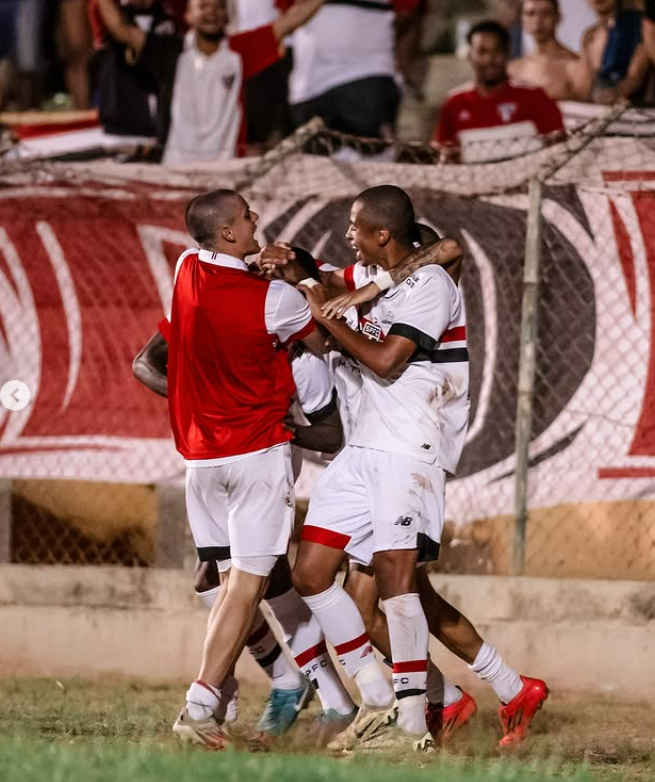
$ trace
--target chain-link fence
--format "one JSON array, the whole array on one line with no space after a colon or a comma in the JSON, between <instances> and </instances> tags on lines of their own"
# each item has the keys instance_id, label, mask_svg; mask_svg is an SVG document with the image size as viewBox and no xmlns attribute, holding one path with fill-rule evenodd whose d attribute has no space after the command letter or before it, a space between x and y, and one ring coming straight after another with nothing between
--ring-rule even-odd
<instances>
[{"instance_id":1,"label":"chain-link fence","mask_svg":"<svg viewBox=\"0 0 655 782\"><path fill-rule=\"evenodd\" d=\"M651 359L651 273L655 267L655 144L652 139L653 116L619 108L574 130L566 141L525 149L525 140L479 142L461 165L439 165L436 150L418 145L392 146L308 127L261 159L229 163L194 173L132 166L32 164L5 171L0 198L0 277L3 325L1 381L18 376L34 391L29 408L0 418L0 474L12 479L13 531L6 546L13 561L106 561L148 565L168 550L167 564L183 561L170 552L189 546L178 507L172 524L160 491L181 491L182 465L169 440L165 404L131 379L131 358L151 334L170 301L175 257L187 242L182 217L184 203L195 192L220 185L240 189L260 214L260 235L268 241L283 240L305 247L321 260L344 267L353 260L344 236L351 202L364 187L390 182L406 188L415 204L417 219L460 241L467 252L462 287L468 311L472 407L467 443L457 476L449 483L443 567L446 571L652 579L655 575L655 423L652 419L655 363ZM297 488L307 497L322 462L312 456Z\"/></svg>"}]
</instances>

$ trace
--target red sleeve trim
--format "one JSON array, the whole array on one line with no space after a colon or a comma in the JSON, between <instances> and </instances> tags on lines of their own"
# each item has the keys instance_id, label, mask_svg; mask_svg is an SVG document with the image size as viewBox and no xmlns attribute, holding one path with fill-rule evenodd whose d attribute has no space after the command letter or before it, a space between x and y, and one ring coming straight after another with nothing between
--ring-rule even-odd
<instances>
[{"instance_id":1,"label":"red sleeve trim","mask_svg":"<svg viewBox=\"0 0 655 782\"><path fill-rule=\"evenodd\" d=\"M317 325L313 318L302 329L288 339L285 344L290 344L295 341L299 341L304 339L316 330Z\"/></svg>"},{"instance_id":2,"label":"red sleeve trim","mask_svg":"<svg viewBox=\"0 0 655 782\"><path fill-rule=\"evenodd\" d=\"M354 291L356 288L354 279L354 275L355 265L351 265L346 268L344 272L344 280L347 287L349 291Z\"/></svg>"},{"instance_id":3,"label":"red sleeve trim","mask_svg":"<svg viewBox=\"0 0 655 782\"><path fill-rule=\"evenodd\" d=\"M170 338L170 332L171 328L169 320L167 318L163 318L158 325L158 329L160 333L167 343L169 342Z\"/></svg>"}]
</instances>

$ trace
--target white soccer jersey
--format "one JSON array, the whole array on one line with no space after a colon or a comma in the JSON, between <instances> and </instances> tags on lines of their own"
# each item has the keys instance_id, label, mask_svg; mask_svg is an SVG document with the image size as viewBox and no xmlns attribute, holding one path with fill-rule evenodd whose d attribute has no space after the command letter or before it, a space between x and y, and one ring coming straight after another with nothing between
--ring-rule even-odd
<instances>
[{"instance_id":1,"label":"white soccer jersey","mask_svg":"<svg viewBox=\"0 0 655 782\"><path fill-rule=\"evenodd\" d=\"M326 358L330 377L338 396L337 400L344 433L344 443L348 443L354 430L361 401L362 385L362 377L360 365L356 360L348 355L338 351L331 351ZM347 323L353 330L357 330L357 316L355 308L351 308L345 314L345 319Z\"/></svg>"},{"instance_id":2,"label":"white soccer jersey","mask_svg":"<svg viewBox=\"0 0 655 782\"><path fill-rule=\"evenodd\" d=\"M348 442L353 445L406 455L428 463L435 462L448 473L454 474L463 448L469 417L469 369L464 305L459 289L443 269L437 266L426 266L370 303L360 308L359 330L372 340L381 341L392 335L404 336L416 343L416 351L395 378L383 380L362 365L362 397L354 430ZM365 267L357 263L348 277L355 287L360 287L375 277L379 270L375 267Z\"/></svg>"}]
</instances>

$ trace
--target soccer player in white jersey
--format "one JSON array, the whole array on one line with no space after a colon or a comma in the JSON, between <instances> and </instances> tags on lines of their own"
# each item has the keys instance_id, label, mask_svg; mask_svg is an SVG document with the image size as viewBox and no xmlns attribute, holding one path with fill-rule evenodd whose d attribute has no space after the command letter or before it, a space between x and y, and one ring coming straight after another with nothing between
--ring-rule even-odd
<instances>
[{"instance_id":1,"label":"soccer player in white jersey","mask_svg":"<svg viewBox=\"0 0 655 782\"><path fill-rule=\"evenodd\" d=\"M312 499L294 571L294 581L350 675L356 680L362 695L362 706L353 724L328 746L344 750L379 731L384 724L396 724L406 735L421 740L427 731L425 712L428 657L428 628L416 586L416 562L433 560L437 557L444 513L445 474L455 471L465 436L468 419L468 361L463 303L457 287L441 267L428 266L371 304L360 319L361 333L355 332L344 323L327 319L320 309L326 298L316 286L305 292L316 318L362 366L363 394L357 423L349 444L328 468ZM413 249L415 223L413 207L407 194L395 186L380 186L363 192L353 204L347 236L359 256L353 274L358 285L368 281L379 266L388 270L400 264ZM388 621L394 669L393 692L369 658L371 646L355 604L334 579L345 554L367 566L372 561Z\"/></svg>"},{"instance_id":2,"label":"soccer player in white jersey","mask_svg":"<svg viewBox=\"0 0 655 782\"><path fill-rule=\"evenodd\" d=\"M548 696L548 687L543 680L520 675L508 665L495 647L482 638L467 617L441 597L431 584L425 569L419 568L417 576L419 592L431 634L465 662L478 677L489 684L501 702L498 712L503 732L499 747L504 748L523 741L535 714L543 705ZM428 749L437 737L442 744L447 744L458 730L466 724L477 711L476 702L467 692L449 682L430 661L428 669L426 717L430 733L421 743L421 749ZM390 655L386 618L379 608L379 595L371 569L351 561L344 588L356 602L374 645L386 655ZM345 375L345 382L338 385L341 413L344 421L355 420L359 406L359 395L352 390L359 367L350 357L343 355L336 361L331 353L327 358L335 369L336 381ZM353 279L351 292L341 295L324 305L323 312L329 316L345 316L351 326L357 308L377 298L382 292L374 280L355 290ZM393 282L400 283L428 262L433 262L432 254L424 250L412 255L390 272ZM437 256L455 283L459 283L462 258L451 240L446 240L443 252ZM427 225L416 224L420 242L425 248L439 241L439 235ZM358 328L356 316L354 328ZM355 408L343 410L349 405Z\"/></svg>"},{"instance_id":3,"label":"soccer player in white jersey","mask_svg":"<svg viewBox=\"0 0 655 782\"><path fill-rule=\"evenodd\" d=\"M495 647L483 640L469 620L435 591L425 571L418 569L418 588L432 635L468 664L473 672L490 685L500 700L499 716L503 730L502 747L522 741L534 715L546 699L548 691L544 681L519 675L507 665ZM437 668L430 662L428 670L428 708L426 714L431 734L445 743L476 713L476 703L470 695L442 678ZM438 263L446 270L457 284L461 271L462 252L457 242L449 239L440 240L434 229L417 223L416 245L424 246L388 272L394 282L400 283L427 263ZM378 606L378 592L370 569L351 562L345 589L355 601L365 621L367 631L376 647L387 657L391 656L386 618ZM359 409L361 393L361 370L358 362L346 353L332 351L326 356L337 392L347 442ZM354 288L354 268L342 269L321 264L321 280L332 290L348 288L352 291L328 302L323 308L326 313L345 314L351 327L357 329L356 306L372 301L382 292L374 281L358 289ZM284 270L287 263L293 267L294 250L297 259L300 250L281 245L268 245L262 255L262 265ZM284 279L293 284L298 284L302 278L296 269L291 268L290 273L283 273ZM426 737L421 748L428 748L432 738ZM443 729L439 737L439 730L442 720L441 707L443 703ZM309 268L310 262L305 259L304 268Z\"/></svg>"}]
</instances>

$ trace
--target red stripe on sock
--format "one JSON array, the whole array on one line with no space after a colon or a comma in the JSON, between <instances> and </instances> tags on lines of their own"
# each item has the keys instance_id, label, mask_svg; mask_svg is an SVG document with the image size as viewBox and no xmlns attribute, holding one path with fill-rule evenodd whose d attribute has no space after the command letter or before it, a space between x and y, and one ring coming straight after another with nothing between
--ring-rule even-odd
<instances>
[{"instance_id":1,"label":"red stripe on sock","mask_svg":"<svg viewBox=\"0 0 655 782\"><path fill-rule=\"evenodd\" d=\"M208 690L211 694L217 697L217 688L215 688L201 680L196 680L195 683L203 687Z\"/></svg>"},{"instance_id":2,"label":"red stripe on sock","mask_svg":"<svg viewBox=\"0 0 655 782\"><path fill-rule=\"evenodd\" d=\"M393 666L393 673L415 673L426 672L428 663L427 659L423 660L410 661L394 663Z\"/></svg>"},{"instance_id":3,"label":"red stripe on sock","mask_svg":"<svg viewBox=\"0 0 655 782\"><path fill-rule=\"evenodd\" d=\"M252 634L247 641L247 646L253 645L259 642L266 636L269 631L269 626L265 620L262 625L255 631Z\"/></svg>"},{"instance_id":4,"label":"red stripe on sock","mask_svg":"<svg viewBox=\"0 0 655 782\"><path fill-rule=\"evenodd\" d=\"M337 655L342 655L350 652L370 643L369 636L365 633L360 636L350 641L345 642L334 647Z\"/></svg>"},{"instance_id":5,"label":"red stripe on sock","mask_svg":"<svg viewBox=\"0 0 655 782\"><path fill-rule=\"evenodd\" d=\"M315 526L310 526L304 525L301 535L301 540L309 542L314 542L334 549L344 550L352 538L346 535Z\"/></svg>"},{"instance_id":6,"label":"red stripe on sock","mask_svg":"<svg viewBox=\"0 0 655 782\"><path fill-rule=\"evenodd\" d=\"M327 653L327 647L325 641L323 641L301 653L295 657L296 664L300 668L304 667L308 663L315 658Z\"/></svg>"}]
</instances>

